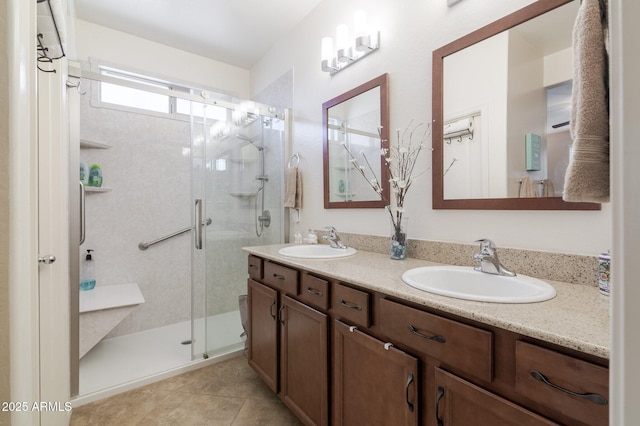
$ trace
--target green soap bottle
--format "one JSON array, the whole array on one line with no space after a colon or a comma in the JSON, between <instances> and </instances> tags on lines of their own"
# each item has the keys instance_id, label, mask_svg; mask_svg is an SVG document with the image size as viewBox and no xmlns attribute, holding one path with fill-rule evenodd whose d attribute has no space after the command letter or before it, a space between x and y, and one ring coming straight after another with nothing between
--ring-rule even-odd
<instances>
[{"instance_id":1,"label":"green soap bottle","mask_svg":"<svg viewBox=\"0 0 640 426\"><path fill-rule=\"evenodd\" d=\"M89 176L89 186L96 187L101 187L103 179L102 172L100 166L96 164L93 164L90 169Z\"/></svg>"}]
</instances>

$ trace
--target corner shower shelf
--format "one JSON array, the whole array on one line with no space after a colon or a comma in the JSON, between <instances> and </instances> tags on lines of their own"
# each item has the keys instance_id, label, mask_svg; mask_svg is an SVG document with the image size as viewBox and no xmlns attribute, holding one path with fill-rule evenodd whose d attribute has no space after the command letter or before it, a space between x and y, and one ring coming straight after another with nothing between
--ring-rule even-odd
<instances>
[{"instance_id":1,"label":"corner shower shelf","mask_svg":"<svg viewBox=\"0 0 640 426\"><path fill-rule=\"evenodd\" d=\"M85 191L88 193L102 193L109 192L112 190L111 188L99 187L85 186Z\"/></svg>"},{"instance_id":2,"label":"corner shower shelf","mask_svg":"<svg viewBox=\"0 0 640 426\"><path fill-rule=\"evenodd\" d=\"M92 141L84 139L80 139L80 147L83 148L92 149L90 148L97 149L108 149L112 146L104 143Z\"/></svg>"}]
</instances>

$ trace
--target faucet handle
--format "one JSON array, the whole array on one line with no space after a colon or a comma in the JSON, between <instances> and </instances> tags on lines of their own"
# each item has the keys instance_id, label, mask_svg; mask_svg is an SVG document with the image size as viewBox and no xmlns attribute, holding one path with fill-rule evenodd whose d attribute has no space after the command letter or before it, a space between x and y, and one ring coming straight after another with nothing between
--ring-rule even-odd
<instances>
[{"instance_id":1,"label":"faucet handle","mask_svg":"<svg viewBox=\"0 0 640 426\"><path fill-rule=\"evenodd\" d=\"M337 232L335 227L331 226L326 226L325 229L329 231L330 235L335 235Z\"/></svg>"},{"instance_id":2,"label":"faucet handle","mask_svg":"<svg viewBox=\"0 0 640 426\"><path fill-rule=\"evenodd\" d=\"M480 249L482 253L493 254L497 248L495 244L492 240L488 239L480 239L475 241L476 243L480 243Z\"/></svg>"}]
</instances>

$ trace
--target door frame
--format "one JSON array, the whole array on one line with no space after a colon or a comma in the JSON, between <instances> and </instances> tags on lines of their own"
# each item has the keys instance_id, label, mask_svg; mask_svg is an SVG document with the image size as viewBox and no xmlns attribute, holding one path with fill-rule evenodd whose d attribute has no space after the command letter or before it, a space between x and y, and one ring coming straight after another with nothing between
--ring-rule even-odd
<instances>
[{"instance_id":1,"label":"door frame","mask_svg":"<svg viewBox=\"0 0 640 426\"><path fill-rule=\"evenodd\" d=\"M49 83L42 98L38 99L38 76L36 56L36 3L19 0L7 0L7 52L9 68L9 189L10 193L9 246L9 293L10 391L11 401L26 403L28 410L11 412L11 423L17 425L67 425L70 417L69 405L68 276L68 211L64 201L68 195L68 158L65 163L66 116L64 112L66 63L58 60L54 66L59 70L46 79ZM38 255L53 254L57 257L56 263L39 266ZM39 105L49 111L46 117L39 115ZM39 144L39 133L43 137Z\"/></svg>"}]
</instances>

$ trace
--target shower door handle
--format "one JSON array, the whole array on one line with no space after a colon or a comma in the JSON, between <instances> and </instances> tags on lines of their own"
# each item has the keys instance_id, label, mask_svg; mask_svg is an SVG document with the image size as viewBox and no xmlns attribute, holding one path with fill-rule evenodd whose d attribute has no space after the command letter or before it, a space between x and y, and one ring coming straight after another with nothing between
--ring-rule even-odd
<instances>
[{"instance_id":1,"label":"shower door handle","mask_svg":"<svg viewBox=\"0 0 640 426\"><path fill-rule=\"evenodd\" d=\"M80 209L80 239L79 244L81 245L84 243L86 235L86 221L85 198L85 188L83 182L80 181L80 201L79 205Z\"/></svg>"},{"instance_id":2,"label":"shower door handle","mask_svg":"<svg viewBox=\"0 0 640 426\"><path fill-rule=\"evenodd\" d=\"M203 215L202 214L202 199L196 199L195 202L195 248L200 250L202 247L203 238L202 234L204 225L202 219Z\"/></svg>"}]
</instances>

